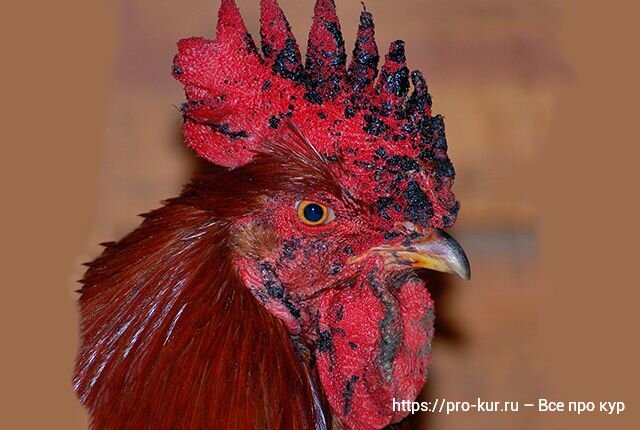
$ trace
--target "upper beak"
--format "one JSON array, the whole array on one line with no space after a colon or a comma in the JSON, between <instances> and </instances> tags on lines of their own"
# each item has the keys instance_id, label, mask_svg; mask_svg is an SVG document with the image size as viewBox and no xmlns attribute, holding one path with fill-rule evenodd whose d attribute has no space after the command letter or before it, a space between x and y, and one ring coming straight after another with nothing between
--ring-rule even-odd
<instances>
[{"instance_id":1,"label":"upper beak","mask_svg":"<svg viewBox=\"0 0 640 430\"><path fill-rule=\"evenodd\" d=\"M423 230L412 225L410 229L411 233L401 242L394 245L383 245L370 250L385 257L385 265L396 266L403 268L410 267L427 269L449 273L454 273L466 280L470 280L470 266L467 256L458 242L444 231L437 229Z\"/></svg>"}]
</instances>

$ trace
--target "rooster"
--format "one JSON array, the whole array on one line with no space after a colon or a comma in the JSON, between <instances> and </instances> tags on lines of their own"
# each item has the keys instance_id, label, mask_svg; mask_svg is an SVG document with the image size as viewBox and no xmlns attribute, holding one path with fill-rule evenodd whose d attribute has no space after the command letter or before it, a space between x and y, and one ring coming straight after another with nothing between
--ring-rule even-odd
<instances>
[{"instance_id":1,"label":"rooster","mask_svg":"<svg viewBox=\"0 0 640 430\"><path fill-rule=\"evenodd\" d=\"M394 408L393 401L414 400L426 382L434 327L434 305L426 286L414 272L426 268L469 277L469 263L459 244L441 229L453 225L460 207L452 192L454 169L448 157L442 116L431 114L431 100L423 74L407 69L403 41L392 42L380 71L371 13L362 11L353 57L347 68L344 43L333 0L317 0L304 65L292 31L276 0L261 0L261 54L248 33L234 0L222 0L215 39L191 38L180 41L171 74L184 85L187 101L181 107L186 144L214 165L208 172L195 176L178 197L167 200L162 207L144 215L142 225L119 241L106 244L103 253L89 265L80 291L81 343L74 374L74 386L82 403L89 409L91 429L379 429L402 422L408 413Z\"/></svg>"}]
</instances>

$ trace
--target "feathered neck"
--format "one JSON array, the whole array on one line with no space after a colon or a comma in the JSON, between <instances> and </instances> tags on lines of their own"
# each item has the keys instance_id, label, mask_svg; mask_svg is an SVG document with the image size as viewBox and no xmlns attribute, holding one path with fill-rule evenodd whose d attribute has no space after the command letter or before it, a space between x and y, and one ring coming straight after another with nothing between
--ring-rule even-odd
<instances>
[{"instance_id":1,"label":"feathered neck","mask_svg":"<svg viewBox=\"0 0 640 430\"><path fill-rule=\"evenodd\" d=\"M187 193L146 215L142 225L117 243L107 244L103 254L90 264L83 280L80 303L82 340L74 377L75 387L82 402L90 409L92 429L201 429L205 428L246 429L283 428L302 429L331 427L330 415L317 387L315 370L297 356L292 340L282 323L261 307L241 282L231 263L229 248L229 225L193 203L194 196Z\"/></svg>"}]
</instances>

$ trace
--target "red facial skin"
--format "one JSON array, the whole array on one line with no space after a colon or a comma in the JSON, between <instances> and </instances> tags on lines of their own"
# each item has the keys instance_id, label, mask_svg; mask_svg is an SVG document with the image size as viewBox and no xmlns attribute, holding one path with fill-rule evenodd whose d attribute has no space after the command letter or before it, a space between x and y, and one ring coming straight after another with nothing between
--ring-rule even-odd
<instances>
[{"instance_id":1,"label":"red facial skin","mask_svg":"<svg viewBox=\"0 0 640 430\"><path fill-rule=\"evenodd\" d=\"M350 265L350 259L378 245L402 241L402 236L388 235L391 230L383 228L376 215L362 207L346 205L339 199L325 194L314 194L268 198L263 212L241 222L239 227L254 224L274 230L278 239L270 253L259 258L241 256L235 261L243 282L268 311L282 320L292 334L301 336L314 352L323 390L333 410L349 427L355 429L380 428L403 419L407 413L392 410L393 399L414 399L426 381L434 319L433 304L428 291L421 281L411 273L387 269L381 256L371 256ZM333 209L336 218L322 226L305 225L298 217L294 206L299 199L315 201Z\"/></svg>"}]
</instances>

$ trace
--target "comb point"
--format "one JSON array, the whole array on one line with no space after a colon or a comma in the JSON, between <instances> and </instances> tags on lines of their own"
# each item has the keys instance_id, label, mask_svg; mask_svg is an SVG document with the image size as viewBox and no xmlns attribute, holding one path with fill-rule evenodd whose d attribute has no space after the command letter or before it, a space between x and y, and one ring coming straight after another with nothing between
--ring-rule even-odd
<instances>
[{"instance_id":1,"label":"comb point","mask_svg":"<svg viewBox=\"0 0 640 430\"><path fill-rule=\"evenodd\" d=\"M375 39L375 28L372 14L365 9L361 12L359 28L357 32L355 46L353 52L353 57L349 69L349 83L353 91L360 91L368 86L374 81L378 74L379 54L377 45Z\"/></svg>"},{"instance_id":2,"label":"comb point","mask_svg":"<svg viewBox=\"0 0 640 430\"><path fill-rule=\"evenodd\" d=\"M385 101L386 100L398 102L407 95L409 88L409 71L406 65L405 44L403 40L397 40L392 43L386 56L382 71L376 86L377 91Z\"/></svg>"},{"instance_id":3,"label":"comb point","mask_svg":"<svg viewBox=\"0 0 640 430\"><path fill-rule=\"evenodd\" d=\"M272 67L274 73L291 80L298 81L302 74L302 67L301 56L299 48L285 15L276 0L261 0L260 15L260 29L262 50L265 57Z\"/></svg>"},{"instance_id":4,"label":"comb point","mask_svg":"<svg viewBox=\"0 0 640 430\"><path fill-rule=\"evenodd\" d=\"M216 40L221 41L229 42L236 45L245 47L247 51L258 55L257 49L253 40L247 29L238 7L234 0L222 0L218 14L218 21L216 29Z\"/></svg>"},{"instance_id":5,"label":"comb point","mask_svg":"<svg viewBox=\"0 0 640 430\"><path fill-rule=\"evenodd\" d=\"M340 24L337 14L334 0L317 0L314 9L313 21L309 36L305 68L308 76L308 87L307 100L312 103L321 104L324 99L333 99L342 91L342 81L346 72L346 56L344 42L340 28Z\"/></svg>"}]
</instances>

